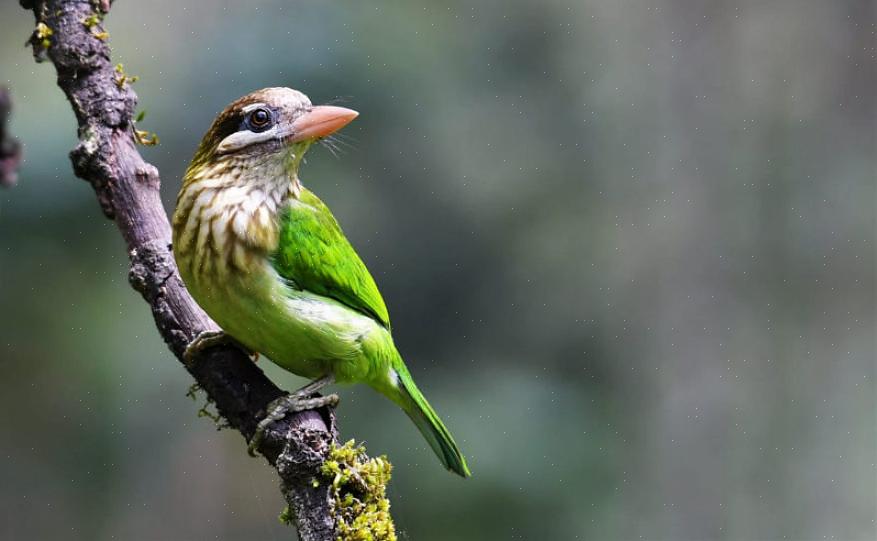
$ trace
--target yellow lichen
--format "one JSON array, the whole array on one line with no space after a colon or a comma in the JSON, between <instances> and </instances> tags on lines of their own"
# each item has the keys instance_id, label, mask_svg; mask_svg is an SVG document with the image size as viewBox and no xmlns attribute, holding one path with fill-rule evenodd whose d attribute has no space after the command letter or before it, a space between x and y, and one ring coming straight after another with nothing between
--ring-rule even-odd
<instances>
[{"instance_id":1,"label":"yellow lichen","mask_svg":"<svg viewBox=\"0 0 877 541\"><path fill-rule=\"evenodd\" d=\"M98 13L93 13L82 21L84 26L98 39L104 41L109 38L109 33L100 29L98 25L102 22L103 16Z\"/></svg>"},{"instance_id":2,"label":"yellow lichen","mask_svg":"<svg viewBox=\"0 0 877 541\"><path fill-rule=\"evenodd\" d=\"M115 66L115 71L117 74L116 85L121 89L127 84L132 84L136 82L139 78L139 76L130 76L125 73L123 64L120 63Z\"/></svg>"},{"instance_id":3,"label":"yellow lichen","mask_svg":"<svg viewBox=\"0 0 877 541\"><path fill-rule=\"evenodd\" d=\"M51 44L51 40L49 39L54 33L52 29L47 25L43 22L39 22L36 27L34 34L37 40L39 41L43 48L49 48Z\"/></svg>"},{"instance_id":4,"label":"yellow lichen","mask_svg":"<svg viewBox=\"0 0 877 541\"><path fill-rule=\"evenodd\" d=\"M207 418L213 421L217 430L219 430L231 427L218 411L212 411L210 408L215 405L209 396L207 396L205 391L205 403L198 409L197 416L200 418ZM197 393L204 390L198 383L195 383L189 387L186 396L197 402Z\"/></svg>"},{"instance_id":5,"label":"yellow lichen","mask_svg":"<svg viewBox=\"0 0 877 541\"><path fill-rule=\"evenodd\" d=\"M82 21L84 26L89 29L99 24L102 20L102 16L96 13L93 13L87 17Z\"/></svg>"},{"instance_id":6,"label":"yellow lichen","mask_svg":"<svg viewBox=\"0 0 877 541\"><path fill-rule=\"evenodd\" d=\"M159 144L159 138L156 133L145 130L141 130L135 129L134 132L135 141L139 144L146 146L154 146Z\"/></svg>"},{"instance_id":7,"label":"yellow lichen","mask_svg":"<svg viewBox=\"0 0 877 541\"><path fill-rule=\"evenodd\" d=\"M385 456L368 459L363 446L355 444L353 439L339 447L333 445L328 459L322 467L321 474L330 481L333 500L333 511L339 536L337 541L397 541L395 529L389 510L390 505L386 495L386 487L391 477L392 466Z\"/></svg>"},{"instance_id":8,"label":"yellow lichen","mask_svg":"<svg viewBox=\"0 0 877 541\"><path fill-rule=\"evenodd\" d=\"M145 146L154 146L159 144L159 138L156 133L136 128L136 124L142 121L145 118L146 112L145 110L138 113L133 120L134 128L134 134L135 142Z\"/></svg>"},{"instance_id":9,"label":"yellow lichen","mask_svg":"<svg viewBox=\"0 0 877 541\"><path fill-rule=\"evenodd\" d=\"M291 511L289 506L286 506L278 517L278 520L283 524L287 526L293 524L294 518Z\"/></svg>"}]
</instances>

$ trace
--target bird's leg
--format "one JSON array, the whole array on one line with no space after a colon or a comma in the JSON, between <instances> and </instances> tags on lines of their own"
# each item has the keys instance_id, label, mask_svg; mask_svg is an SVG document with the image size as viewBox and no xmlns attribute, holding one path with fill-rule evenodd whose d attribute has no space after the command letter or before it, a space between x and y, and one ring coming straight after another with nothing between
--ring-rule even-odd
<instances>
[{"instance_id":1,"label":"bird's leg","mask_svg":"<svg viewBox=\"0 0 877 541\"><path fill-rule=\"evenodd\" d=\"M287 414L329 406L335 407L340 400L337 394L316 397L312 396L325 386L334 383L335 379L333 373L317 379L288 395L283 396L271 402L267 408L267 414L258 424L255 432L248 446L248 452L251 456L255 456L264 438L265 432L270 424L284 418Z\"/></svg>"},{"instance_id":2,"label":"bird's leg","mask_svg":"<svg viewBox=\"0 0 877 541\"><path fill-rule=\"evenodd\" d=\"M290 394L287 398L306 398L316 393L326 386L334 383L335 379L334 374L330 374L314 380Z\"/></svg>"},{"instance_id":3,"label":"bird's leg","mask_svg":"<svg viewBox=\"0 0 877 541\"><path fill-rule=\"evenodd\" d=\"M183 361L189 366L193 363L195 358L208 348L221 345L231 345L237 347L243 351L255 361L258 357L258 353L249 350L239 342L223 331L213 330L200 332L186 347L183 354Z\"/></svg>"}]
</instances>

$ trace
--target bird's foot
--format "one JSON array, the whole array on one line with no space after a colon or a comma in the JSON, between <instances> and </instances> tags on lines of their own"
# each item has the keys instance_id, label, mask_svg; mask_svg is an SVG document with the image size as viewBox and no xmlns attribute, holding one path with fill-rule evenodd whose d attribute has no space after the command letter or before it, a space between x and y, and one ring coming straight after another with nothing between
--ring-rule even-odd
<instances>
[{"instance_id":1,"label":"bird's foot","mask_svg":"<svg viewBox=\"0 0 877 541\"><path fill-rule=\"evenodd\" d=\"M268 427L273 423L284 418L287 414L316 409L327 406L334 407L339 403L340 399L336 393L325 396L312 396L324 387L334 382L334 375L330 375L317 379L292 393L281 397L268 404L266 416L260 421L248 446L248 454L255 457L261 445Z\"/></svg>"},{"instance_id":2,"label":"bird's foot","mask_svg":"<svg viewBox=\"0 0 877 541\"><path fill-rule=\"evenodd\" d=\"M258 357L258 353L249 350L239 342L223 331L211 330L200 332L186 347L183 354L183 359L186 364L191 366L196 358L205 350L214 346L229 345L237 347L243 351L255 361Z\"/></svg>"}]
</instances>

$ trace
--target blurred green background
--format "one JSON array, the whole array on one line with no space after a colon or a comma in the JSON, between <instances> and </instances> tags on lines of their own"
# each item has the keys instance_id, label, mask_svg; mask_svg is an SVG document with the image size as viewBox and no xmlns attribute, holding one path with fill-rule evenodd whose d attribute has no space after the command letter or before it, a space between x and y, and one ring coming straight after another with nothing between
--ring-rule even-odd
<instances>
[{"instance_id":1,"label":"blurred green background","mask_svg":"<svg viewBox=\"0 0 877 541\"><path fill-rule=\"evenodd\" d=\"M162 171L164 199L170 211L187 161L215 114L232 99L264 86L295 86L317 103L338 99L362 114L344 133L348 146L338 159L322 148L311 152L301 178L329 204L376 277L391 310L397 342L417 380L457 437L476 475L465 482L443 471L409 421L391 404L365 388L342 389L342 437L366 441L371 454L387 453L396 467L389 495L402 539L873 540L877 534L877 393L875 389L875 192L877 137L875 8L872 1L685 2L681 0L415 1L117 1L107 21L114 58L137 76L145 127L160 134L161 145L143 152ZM281 540L293 534L276 520L283 504L272 469L246 455L242 437L196 415L204 400L185 397L191 380L160 341L145 304L126 282L127 260L116 227L102 217L89 186L73 177L66 153L75 143L75 122L49 64L36 65L23 45L35 23L11 0L0 7L0 80L14 90L12 127L27 152L18 187L0 192L0 535L1 539ZM262 369L288 390L303 382L262 360Z\"/></svg>"}]
</instances>

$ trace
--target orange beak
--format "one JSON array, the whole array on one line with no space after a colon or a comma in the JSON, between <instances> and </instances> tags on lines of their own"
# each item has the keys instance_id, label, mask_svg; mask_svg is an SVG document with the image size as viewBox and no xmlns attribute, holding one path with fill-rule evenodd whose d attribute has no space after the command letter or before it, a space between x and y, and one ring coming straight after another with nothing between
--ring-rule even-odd
<instances>
[{"instance_id":1,"label":"orange beak","mask_svg":"<svg viewBox=\"0 0 877 541\"><path fill-rule=\"evenodd\" d=\"M292 137L289 142L297 142L324 137L333 133L345 126L358 116L358 112L347 108L323 105L314 107L308 112L297 118L292 124Z\"/></svg>"}]
</instances>

